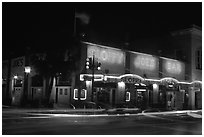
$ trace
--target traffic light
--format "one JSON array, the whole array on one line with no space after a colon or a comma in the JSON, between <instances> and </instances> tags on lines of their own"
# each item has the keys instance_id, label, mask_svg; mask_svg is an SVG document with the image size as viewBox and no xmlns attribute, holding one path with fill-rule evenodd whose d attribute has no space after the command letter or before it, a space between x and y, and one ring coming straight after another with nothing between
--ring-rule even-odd
<instances>
[{"instance_id":1,"label":"traffic light","mask_svg":"<svg viewBox=\"0 0 204 137\"><path fill-rule=\"evenodd\" d=\"M101 63L99 62L97 62L97 70L101 70Z\"/></svg>"},{"instance_id":2,"label":"traffic light","mask_svg":"<svg viewBox=\"0 0 204 137\"><path fill-rule=\"evenodd\" d=\"M86 69L90 69L92 65L92 58L87 58L86 61Z\"/></svg>"}]
</instances>

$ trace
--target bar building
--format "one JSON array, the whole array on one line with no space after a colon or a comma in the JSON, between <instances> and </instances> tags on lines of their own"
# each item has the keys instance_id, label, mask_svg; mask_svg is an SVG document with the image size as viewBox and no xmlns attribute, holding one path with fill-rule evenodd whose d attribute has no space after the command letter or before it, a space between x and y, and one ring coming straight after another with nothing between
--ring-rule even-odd
<instances>
[{"instance_id":1,"label":"bar building","mask_svg":"<svg viewBox=\"0 0 204 137\"><path fill-rule=\"evenodd\" d=\"M130 51L124 51L119 49L93 44L94 43L83 42L82 52L83 58L80 66L84 66L86 58L93 58L101 63L101 70L95 70L94 77L94 86L92 86L92 80L93 75L90 69L85 69L84 74L80 74L81 88L86 96L86 100L100 103L113 106L113 107L122 106L132 107L133 106L145 109L149 107L156 107L168 109L184 109L185 105L187 106L188 90L189 83L185 81L185 65L183 62L163 57L159 57L151 55Z\"/></svg>"}]
</instances>

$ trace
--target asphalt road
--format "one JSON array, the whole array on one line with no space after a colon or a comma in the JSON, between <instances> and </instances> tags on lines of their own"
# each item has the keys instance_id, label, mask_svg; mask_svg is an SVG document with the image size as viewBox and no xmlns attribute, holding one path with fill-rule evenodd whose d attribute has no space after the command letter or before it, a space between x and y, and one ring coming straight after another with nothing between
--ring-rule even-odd
<instances>
[{"instance_id":1,"label":"asphalt road","mask_svg":"<svg viewBox=\"0 0 204 137\"><path fill-rule=\"evenodd\" d=\"M167 114L155 114L147 113L143 114L127 115L102 115L82 116L78 115L58 114L44 114L42 113L32 114L25 111L6 111L2 110L2 134L5 135L202 135L202 114L187 113Z\"/></svg>"}]
</instances>

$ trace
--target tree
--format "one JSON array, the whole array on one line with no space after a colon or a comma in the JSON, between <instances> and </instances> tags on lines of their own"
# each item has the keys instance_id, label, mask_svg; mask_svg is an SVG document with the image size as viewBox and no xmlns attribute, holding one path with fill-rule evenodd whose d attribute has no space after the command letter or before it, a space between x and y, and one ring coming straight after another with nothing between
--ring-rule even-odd
<instances>
[{"instance_id":1,"label":"tree","mask_svg":"<svg viewBox=\"0 0 204 137\"><path fill-rule=\"evenodd\" d=\"M34 68L35 74L33 75L39 75L43 78L43 82L45 87L45 92L44 105L48 106L49 104L49 99L51 94L53 83L54 78L61 74L67 79L72 79L72 77L76 77L72 80L75 80L77 75L80 73L79 67L80 55L80 44L77 42L72 42L65 48L60 48L53 50L47 50L41 53L36 53L31 56L31 67ZM75 83L75 81L72 81L72 83Z\"/></svg>"}]
</instances>

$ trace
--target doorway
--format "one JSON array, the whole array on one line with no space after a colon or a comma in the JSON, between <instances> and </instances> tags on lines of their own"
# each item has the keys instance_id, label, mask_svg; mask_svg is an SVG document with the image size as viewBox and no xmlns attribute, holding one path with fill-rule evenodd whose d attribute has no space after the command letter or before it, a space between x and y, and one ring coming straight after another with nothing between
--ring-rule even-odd
<instances>
[{"instance_id":1,"label":"doorway","mask_svg":"<svg viewBox=\"0 0 204 137\"><path fill-rule=\"evenodd\" d=\"M167 110L173 110L175 107L175 93L172 91L167 91L166 98L166 104Z\"/></svg>"}]
</instances>

